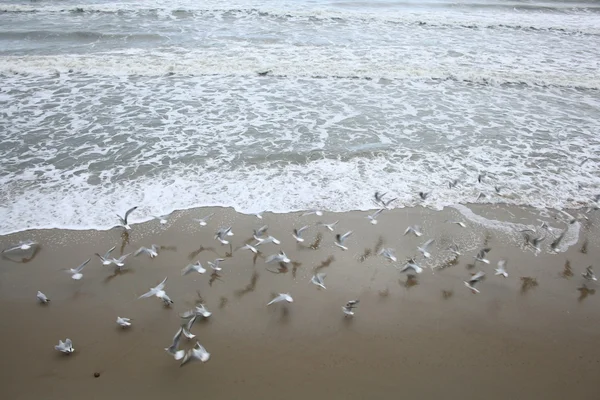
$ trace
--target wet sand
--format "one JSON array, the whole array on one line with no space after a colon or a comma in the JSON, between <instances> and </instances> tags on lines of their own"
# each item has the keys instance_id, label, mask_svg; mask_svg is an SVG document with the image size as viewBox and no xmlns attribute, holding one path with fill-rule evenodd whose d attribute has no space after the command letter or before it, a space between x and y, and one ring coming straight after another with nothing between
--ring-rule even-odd
<instances>
[{"instance_id":1,"label":"wet sand","mask_svg":"<svg viewBox=\"0 0 600 400\"><path fill-rule=\"evenodd\" d=\"M4 399L113 399L130 398L162 399L168 396L200 396L211 399L253 398L270 399L297 399L316 398L367 399L397 397L427 399L597 399L600 368L600 297L598 284L586 283L580 273L599 258L598 218L570 227L571 246L558 253L549 252L550 236L539 255L524 247L516 226L495 226L489 219L539 225L539 212L517 208L471 206L471 221L453 207L438 211L416 208L385 211L375 226L368 223L366 211L303 217L298 214L265 214L262 220L226 209L200 209L174 213L164 227L157 220L134 225L126 243L120 231L82 231L48 230L23 232L0 238L2 249L25 238L40 241L41 247L31 260L17 253L0 259L0 311L4 366L0 381ZM196 323L192 331L212 356L208 363L192 363L183 367L164 351L180 324L179 314L193 307L201 296L212 317ZM115 255L155 243L164 247L155 260L144 256L128 258L125 270L117 276L94 255L116 245ZM269 233L283 241L281 245L267 244L259 248L264 253L253 262L253 253L233 250L251 238L252 229L268 223ZM432 260L421 262L424 272L412 280L397 270L409 256L417 256L416 246L433 237ZM181 269L192 261L208 262L218 257L226 258L219 277L195 274L181 277ZM333 245L334 234L314 224L318 221L331 222L340 219L335 232L354 230L345 252ZM167 309L158 298L136 299L167 276L166 291L175 303ZM278 265L266 265L263 257L281 249L296 263L277 274ZM480 268L488 277L478 286L482 293L473 295L462 282ZM468 269L476 252L485 245L491 247L490 265ZM213 237L217 227L233 225L232 247L220 245ZM92 256L81 281L75 281L60 269L75 267ZM291 228L309 224L304 247L297 245L291 235ZM71 338L76 352L66 357L52 347L67 337ZM341 308L349 299L361 299L354 318L344 318ZM274 293L291 293L294 303L265 306ZM376 254L381 246L395 248L399 263L391 263ZM327 273L325 291L308 282L316 269ZM509 278L493 276L497 261L506 257ZM424 236L402 235L407 225L421 222ZM453 265L447 246L456 241L463 253ZM126 331L115 325L116 316L132 318L133 326ZM564 229L567 225L548 215L542 217L551 227ZM215 212L207 227L200 227L193 219ZM39 289L52 300L48 305L40 305L34 296ZM522 277L534 277L538 286L524 287ZM464 221L468 228L443 222L449 218ZM567 259L572 267L572 277L562 275ZM182 347L190 348L196 340L182 339ZM586 254L579 251L586 241Z\"/></svg>"}]
</instances>

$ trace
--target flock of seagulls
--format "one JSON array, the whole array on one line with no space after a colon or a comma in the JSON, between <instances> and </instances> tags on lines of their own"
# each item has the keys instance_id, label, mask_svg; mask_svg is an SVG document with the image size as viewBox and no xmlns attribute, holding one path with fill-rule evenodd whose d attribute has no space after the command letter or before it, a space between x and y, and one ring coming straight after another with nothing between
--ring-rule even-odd
<instances>
[{"instance_id":1,"label":"flock of seagulls","mask_svg":"<svg viewBox=\"0 0 600 400\"><path fill-rule=\"evenodd\" d=\"M194 308L180 315L182 323L165 351L179 361L181 366L193 361L207 362L210 358L210 354L197 340L193 348L186 351L179 349L181 336L191 339L196 338L191 330L197 318L209 318L212 313L201 303ZM253 230L253 243L248 242L235 250L248 250L256 255L261 254L259 247L269 244L280 245L280 240L268 234L268 225ZM137 298L141 299L156 297L167 307L174 303L166 292L167 276L162 281ZM114 265L117 272L122 269L131 253L122 255L118 258L111 256L116 247L115 245L103 254L95 253L104 266ZM367 217L371 224L377 225L377 219L396 199L385 200L386 193L375 192L374 202L381 207L375 212ZM479 287L486 277L485 269L481 268L464 280L464 285L474 294L480 293ZM535 228L522 231L525 244L537 252L541 251L541 244L547 236L531 236L539 231ZM398 270L413 279L416 274L421 274L425 269L418 264L416 257L407 259ZM282 269L293 261L281 250L264 258L266 264L278 263ZM215 232L214 239L222 245L230 245L230 237L235 236L231 227L220 227ZM40 245L33 241L23 241L2 251L3 254L28 251ZM486 246L476 253L471 269L491 264L486 255L492 250ZM204 274L208 270L198 261L188 265L181 270L181 275ZM153 244L149 247L142 247L133 253L134 257L146 255L150 258L158 257L160 250L159 246ZM75 280L82 280L84 269L92 259L88 259L78 266L64 270ZM426 260L432 257L430 247L436 240L431 238L416 247L416 251ZM353 230L342 234L335 234L334 245L344 251L348 249L347 239L352 236ZM341 306L344 317L354 317L360 300L354 299ZM280 303L294 303L291 293L279 293L265 305L270 306ZM392 263L399 262L393 248L381 248L376 254ZM116 226L126 231L132 230L127 218L136 210L137 206L126 211L123 217L117 215L120 223ZM63 343L61 339L54 349L66 354L74 353L74 348L71 339L67 338ZM309 282L326 291L325 279L327 274L316 271ZM507 260L501 259L494 270L494 276L508 278ZM306 240L302 235L310 226L306 225L292 230L292 236L298 244ZM417 239L423 236L423 229L418 224L406 228L403 235L414 235ZM598 281L591 265L581 274L587 282ZM116 320L117 325L124 329L132 327L132 319L118 316ZM208 263L214 274L223 269L220 265L226 259L218 258ZM320 222L316 225L335 233L340 220L329 223ZM462 254L455 243L447 247L455 260ZM551 242L550 248L555 250L564 236L566 229ZM202 227L206 226L215 213L195 220ZM51 300L39 290L36 297L41 304L48 304ZM319 210L310 210L301 214L302 218L311 215L322 216L323 212ZM465 222L447 220L446 222L465 228ZM155 217L161 225L167 222L167 216ZM420 192L418 196L422 199L427 199L428 193ZM457 186L458 181L451 181L449 187ZM262 213L257 213L256 218L262 221ZM542 224L539 230L547 229L548 225ZM481 175L477 178L481 182L486 176ZM534 278L528 278L530 283L536 283Z\"/></svg>"}]
</instances>

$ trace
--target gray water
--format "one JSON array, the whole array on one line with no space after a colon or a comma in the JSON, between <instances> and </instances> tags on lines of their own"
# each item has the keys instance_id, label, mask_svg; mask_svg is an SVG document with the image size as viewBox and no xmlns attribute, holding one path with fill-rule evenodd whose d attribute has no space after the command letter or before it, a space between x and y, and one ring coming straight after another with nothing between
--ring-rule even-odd
<instances>
[{"instance_id":1,"label":"gray water","mask_svg":"<svg viewBox=\"0 0 600 400\"><path fill-rule=\"evenodd\" d=\"M335 211L373 208L372 192L382 188L398 195L397 207L420 204L417 191L432 191L424 205L435 207L476 201L562 208L589 205L600 184L600 3L559 1L316 1L193 1L189 0L118 2L70 1L0 1L0 233L38 227L106 228L115 224L114 213L139 203L138 221L179 209L211 205L232 206L245 213L266 210L281 212L318 207ZM455 178L462 182L452 190L447 183ZM482 185L476 179L481 172L489 174Z\"/></svg>"}]
</instances>

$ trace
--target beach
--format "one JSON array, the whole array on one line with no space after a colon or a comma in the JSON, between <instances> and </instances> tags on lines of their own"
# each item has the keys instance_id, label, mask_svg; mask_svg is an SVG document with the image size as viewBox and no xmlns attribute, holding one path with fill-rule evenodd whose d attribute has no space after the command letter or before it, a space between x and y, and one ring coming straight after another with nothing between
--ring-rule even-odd
<instances>
[{"instance_id":1,"label":"beach","mask_svg":"<svg viewBox=\"0 0 600 400\"><path fill-rule=\"evenodd\" d=\"M157 398L197 395L213 399L256 397L267 399L341 398L354 399L388 397L494 399L518 398L537 399L597 399L596 377L600 369L600 352L597 343L600 320L596 282L586 282L580 274L598 258L597 212L586 214L590 219L569 224L557 213L517 207L472 205L438 211L417 207L383 211L376 226L369 223L366 212L324 213L323 217L265 213L262 220L227 208L205 208L174 212L163 226L156 220L133 225L126 243L121 230L31 230L0 237L2 249L29 238L41 244L33 258L5 254L0 261L1 280L0 301L5 370L0 379L3 395L12 399L44 398L51 399ZM214 314L193 325L194 340L182 339L181 348L190 349L197 339L211 354L210 361L182 366L165 352L181 322L179 315L201 301ZM114 256L153 244L162 246L156 258L130 256L119 275L93 255L116 245ZM251 239L253 229L266 224L281 244L262 244L256 261L249 250L235 250ZM519 227L538 227L543 220L550 225L539 254L524 246ZM225 258L217 278L210 273L181 276L181 269L197 259L204 265L218 257ZM167 276L166 291L175 304L166 308L158 298L137 299ZM334 234L316 222L336 222L335 233L351 231L346 252L334 245ZM266 263L264 257L283 250L293 262L285 269ZM399 271L412 256L425 270L411 279ZM478 284L479 294L472 293L462 282L481 269L487 278ZM232 226L231 248L213 239L217 228ZM60 269L74 267L91 257L79 282ZM75 352L66 356L52 347L67 337L72 339ZM340 307L353 298L361 300L353 318L344 316ZM480 262L473 268L473 257L482 247L490 247L489 266ZM551 239L564 228L569 229L556 253L549 249ZM429 238L435 239L427 261L415 248ZM326 291L309 282L315 271L326 273ZM266 306L276 293L289 293L295 301ZM494 268L500 259L507 259L508 278L494 275ZM395 248L398 260L394 263L376 254L382 248ZM297 244L290 232L306 224L305 243ZM408 225L421 224L424 236L402 235ZM132 318L132 326L124 330L115 323L117 316ZM462 253L454 262L447 246L455 242ZM52 300L41 305L34 296L39 289ZM193 220L215 212L204 228ZM572 267L572 276L564 275L567 259ZM446 220L464 221L465 229ZM523 278L534 278L535 284L525 284Z\"/></svg>"}]
</instances>

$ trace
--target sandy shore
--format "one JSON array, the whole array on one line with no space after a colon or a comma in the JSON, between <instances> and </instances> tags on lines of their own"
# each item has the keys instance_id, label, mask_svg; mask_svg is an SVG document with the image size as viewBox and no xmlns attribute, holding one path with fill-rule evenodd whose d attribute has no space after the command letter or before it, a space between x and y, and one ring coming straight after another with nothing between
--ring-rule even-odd
<instances>
[{"instance_id":1,"label":"sandy shore","mask_svg":"<svg viewBox=\"0 0 600 400\"><path fill-rule=\"evenodd\" d=\"M119 231L28 231L0 238L1 249L28 238L39 241L41 247L34 255L14 253L0 259L0 310L4 366L0 379L4 399L109 399L134 398L161 399L169 396L196 395L211 399L259 398L264 399L304 399L308 398L371 399L397 397L425 399L566 399L597 399L600 368L600 296L597 283L585 283L581 273L599 257L598 218L569 225L546 212L506 207L472 206L435 211L419 208L385 211L376 226L368 223L366 211L303 217L298 214L265 214L262 220L226 209L200 209L174 213L164 227L155 221L134 225L128 239ZM200 295L213 316L195 325L192 331L211 354L210 362L189 364L183 367L164 351L180 324L179 314L193 307ZM155 243L163 248L157 258L129 257L124 271L116 276L93 255L116 245L116 255ZM462 283L476 269L468 269L476 252L485 245L491 247L490 264L482 267L488 278L478 286L482 293L473 295ZM545 219L552 228L539 255L524 246L518 228L539 223ZM233 251L251 238L252 229L267 223L270 234L282 240L282 245L266 244L256 261L249 251ZM203 264L218 257L226 258L219 278L209 274L181 276L181 268L199 259ZM166 290L175 303L167 309L158 298L136 299L167 276ZM339 221L335 232L353 231L346 252L333 245L334 234L315 223ZM409 256L417 256L425 271L412 280L397 270ZM267 265L263 258L281 249L295 262L279 274L276 265ZM213 239L216 227L233 226L232 248ZM74 281L61 269L75 267L92 256L81 281ZM67 357L52 348L65 337L72 338L76 352ZM361 300L354 318L345 318L340 307L355 297ZM274 293L290 292L295 302L266 307ZM563 228L570 227L559 252L549 251L551 239ZM434 237L431 260L423 260L415 247ZM304 246L297 245L291 235L292 228L309 225ZM325 291L308 282L316 269L327 273ZM391 263L375 253L382 247L395 248L399 263ZM508 279L494 276L493 271L499 259L508 259ZM421 223L424 236L402 235L407 225ZM117 316L132 318L133 326L126 331L115 324ZM463 253L454 264L448 246L455 242ZM207 227L200 227L193 219L215 212ZM52 300L48 305L40 305L34 296L39 289ZM538 286L524 287L522 277L534 278ZM563 276L565 261L569 260L573 276ZM449 219L465 221L467 228L444 222ZM186 350L196 341L182 340Z\"/></svg>"}]
</instances>

